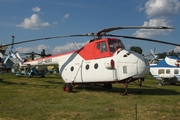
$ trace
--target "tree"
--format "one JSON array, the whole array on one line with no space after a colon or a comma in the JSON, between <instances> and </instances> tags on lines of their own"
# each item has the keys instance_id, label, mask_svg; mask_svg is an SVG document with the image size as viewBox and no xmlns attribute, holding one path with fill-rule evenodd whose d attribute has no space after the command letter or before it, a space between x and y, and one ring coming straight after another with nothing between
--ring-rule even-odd
<instances>
[{"instance_id":1,"label":"tree","mask_svg":"<svg viewBox=\"0 0 180 120\"><path fill-rule=\"evenodd\" d=\"M132 46L131 45L130 50L136 52L140 54L142 54L143 50L142 51L141 47L136 46Z\"/></svg>"}]
</instances>

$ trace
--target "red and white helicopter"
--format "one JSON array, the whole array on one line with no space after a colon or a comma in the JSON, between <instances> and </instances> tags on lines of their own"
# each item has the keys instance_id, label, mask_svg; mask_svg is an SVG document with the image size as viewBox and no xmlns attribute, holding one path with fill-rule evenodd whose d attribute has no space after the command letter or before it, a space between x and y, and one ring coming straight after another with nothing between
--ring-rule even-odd
<instances>
[{"instance_id":1,"label":"red and white helicopter","mask_svg":"<svg viewBox=\"0 0 180 120\"><path fill-rule=\"evenodd\" d=\"M126 49L123 43L118 39L116 37L128 38L133 39L142 40L161 43L173 45L180 46L180 44L173 43L150 39L127 36L106 34L114 30L125 29L174 29L167 27L146 27L131 26L127 27L116 27L104 29L96 33L86 34L82 34L63 36L59 36L42 38L29 40L13 43L14 44L18 44L42 40L47 40L56 38L77 37L81 37L90 36L95 38L90 40L88 44L78 50L74 51L42 58L28 62L23 62L21 66L30 66L59 65L59 73L64 81L65 83L63 90L66 92L72 92L74 85L81 84L104 84L104 87L112 88L112 83L118 83L122 82L126 84L126 88L124 94L125 96L127 93L128 83L133 82L136 80L140 79L139 85L141 86L142 82L149 72L150 68L148 61L143 56L139 54ZM11 43L6 45L12 45Z\"/></svg>"}]
</instances>

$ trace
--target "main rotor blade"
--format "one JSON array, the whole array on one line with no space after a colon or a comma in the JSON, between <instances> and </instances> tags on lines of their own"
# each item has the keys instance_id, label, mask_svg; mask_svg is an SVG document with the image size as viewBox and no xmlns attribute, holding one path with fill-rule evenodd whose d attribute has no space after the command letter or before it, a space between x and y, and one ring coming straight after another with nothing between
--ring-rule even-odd
<instances>
[{"instance_id":1,"label":"main rotor blade","mask_svg":"<svg viewBox=\"0 0 180 120\"><path fill-rule=\"evenodd\" d=\"M100 31L95 34L98 36L102 35L100 34L104 32L106 33L109 32L116 30L123 29L175 29L171 27L157 26L149 26L145 27L141 26L120 26L122 27L117 27L107 28Z\"/></svg>"},{"instance_id":2,"label":"main rotor blade","mask_svg":"<svg viewBox=\"0 0 180 120\"><path fill-rule=\"evenodd\" d=\"M137 40L146 41L154 42L159 43L168 44L169 45L180 46L180 44L179 44L168 42L157 40L145 38L136 37L128 36L114 35L109 34L106 36L117 37L128 38Z\"/></svg>"},{"instance_id":3,"label":"main rotor blade","mask_svg":"<svg viewBox=\"0 0 180 120\"><path fill-rule=\"evenodd\" d=\"M16 42L12 44L13 43L2 45L4 46L8 46L12 45L25 43L30 42L38 41L42 40L46 40L60 38L72 37L85 36L91 36L87 34L81 34L83 35L79 34L79 35L75 35L61 36L57 36L51 37L41 38L28 40L17 42ZM2 47L1 45L0 47Z\"/></svg>"}]
</instances>

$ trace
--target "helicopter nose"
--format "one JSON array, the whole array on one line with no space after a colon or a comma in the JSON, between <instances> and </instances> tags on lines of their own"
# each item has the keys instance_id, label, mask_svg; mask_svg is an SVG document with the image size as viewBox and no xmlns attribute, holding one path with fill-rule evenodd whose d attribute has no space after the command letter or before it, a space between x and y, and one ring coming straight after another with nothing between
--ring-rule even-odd
<instances>
[{"instance_id":1,"label":"helicopter nose","mask_svg":"<svg viewBox=\"0 0 180 120\"><path fill-rule=\"evenodd\" d=\"M150 70L150 68L148 60L143 57L139 57L137 65L137 69L138 75L134 78L143 78L147 76Z\"/></svg>"}]
</instances>

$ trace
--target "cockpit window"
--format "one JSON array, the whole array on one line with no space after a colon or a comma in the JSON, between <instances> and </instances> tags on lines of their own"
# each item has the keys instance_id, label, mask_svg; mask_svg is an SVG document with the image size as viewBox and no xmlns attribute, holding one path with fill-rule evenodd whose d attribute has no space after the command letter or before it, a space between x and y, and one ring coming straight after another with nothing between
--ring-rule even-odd
<instances>
[{"instance_id":1,"label":"cockpit window","mask_svg":"<svg viewBox=\"0 0 180 120\"><path fill-rule=\"evenodd\" d=\"M116 46L114 42L113 41L115 40L111 41L113 40L109 40L108 42L111 54L112 52L113 54L116 50Z\"/></svg>"},{"instance_id":2,"label":"cockpit window","mask_svg":"<svg viewBox=\"0 0 180 120\"><path fill-rule=\"evenodd\" d=\"M118 49L120 48L124 49L125 48L123 43L119 40L108 40L109 48L111 53L113 53Z\"/></svg>"},{"instance_id":3,"label":"cockpit window","mask_svg":"<svg viewBox=\"0 0 180 120\"><path fill-rule=\"evenodd\" d=\"M107 48L106 42L102 42L101 52L105 52L109 50Z\"/></svg>"},{"instance_id":4,"label":"cockpit window","mask_svg":"<svg viewBox=\"0 0 180 120\"><path fill-rule=\"evenodd\" d=\"M96 46L96 48L100 50L100 44L99 42Z\"/></svg>"},{"instance_id":5,"label":"cockpit window","mask_svg":"<svg viewBox=\"0 0 180 120\"><path fill-rule=\"evenodd\" d=\"M125 47L123 43L119 40L117 40L117 42L119 46L119 48L125 49Z\"/></svg>"}]
</instances>

